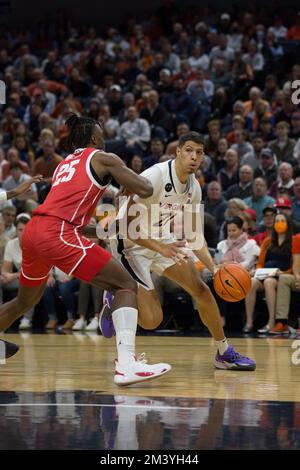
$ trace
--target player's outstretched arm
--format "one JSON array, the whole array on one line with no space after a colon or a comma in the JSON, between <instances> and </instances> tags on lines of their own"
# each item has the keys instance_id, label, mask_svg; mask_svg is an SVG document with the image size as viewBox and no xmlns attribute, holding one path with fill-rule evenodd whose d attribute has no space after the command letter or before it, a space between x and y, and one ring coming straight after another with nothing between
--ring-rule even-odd
<instances>
[{"instance_id":1,"label":"player's outstretched arm","mask_svg":"<svg viewBox=\"0 0 300 470\"><path fill-rule=\"evenodd\" d=\"M149 198L153 193L153 187L149 180L135 173L125 165L125 164L117 155L113 154L97 152L92 160L92 164L93 168L99 177L102 178L108 174L112 176L121 186L123 186L131 192L136 194L142 198Z\"/></svg>"},{"instance_id":2,"label":"player's outstretched arm","mask_svg":"<svg viewBox=\"0 0 300 470\"><path fill-rule=\"evenodd\" d=\"M16 189L8 191L6 192L7 199L11 199L19 196L27 192L30 188L33 183L38 183L44 180L42 175L37 175L32 177L31 177L26 181L20 184Z\"/></svg>"}]
</instances>

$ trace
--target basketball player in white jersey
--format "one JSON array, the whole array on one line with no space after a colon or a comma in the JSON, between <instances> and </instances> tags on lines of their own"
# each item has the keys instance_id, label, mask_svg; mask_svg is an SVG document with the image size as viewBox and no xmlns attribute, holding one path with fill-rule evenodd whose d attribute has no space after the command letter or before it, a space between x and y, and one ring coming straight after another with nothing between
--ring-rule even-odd
<instances>
[{"instance_id":1,"label":"basketball player in white jersey","mask_svg":"<svg viewBox=\"0 0 300 470\"><path fill-rule=\"evenodd\" d=\"M189 254L193 253L214 274L218 269L211 257L203 236L203 230L194 235L189 239L187 233L191 227L184 227L185 241L178 241L170 229L169 220L176 217L175 212L183 209L192 213L193 225L196 219L195 205L201 203L201 188L195 177L195 173L203 161L204 155L204 147L200 135L195 132L190 132L180 137L175 160L154 165L141 174L150 180L154 189L153 194L149 198L143 199L136 195L132 198L127 207L127 215L130 214L130 209L133 204L141 204L152 217L148 226L151 230L146 229L147 222L142 218L140 236L129 239L123 240L120 235L114 240L110 240L113 255L117 257L130 274L138 283L138 309L139 313L138 322L143 329L155 329L162 322L163 314L160 303L151 279L151 271L166 277L178 284L190 294L196 302L202 322L206 325L217 344L218 349L215 359L215 367L222 369L247 370L254 370L256 366L254 361L237 353L232 346L227 343L224 333L217 304L209 288L201 279ZM99 321L100 328L104 336L110 337L113 333L112 324L109 314L109 308L105 307L102 311ZM153 207L159 210L168 209L159 220L153 213ZM120 211L119 218L123 217L124 207ZM128 217L129 227L134 217ZM189 242L193 249L189 249Z\"/></svg>"}]
</instances>

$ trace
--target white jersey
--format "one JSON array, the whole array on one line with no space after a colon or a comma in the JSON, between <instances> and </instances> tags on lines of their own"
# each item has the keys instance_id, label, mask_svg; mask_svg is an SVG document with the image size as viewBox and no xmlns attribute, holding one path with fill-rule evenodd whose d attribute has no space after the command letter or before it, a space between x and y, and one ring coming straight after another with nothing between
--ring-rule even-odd
<instances>
[{"instance_id":1,"label":"white jersey","mask_svg":"<svg viewBox=\"0 0 300 470\"><path fill-rule=\"evenodd\" d=\"M141 218L140 226L144 228L143 235L149 236L153 239L157 239L165 243L170 243L181 237L174 233L174 221L176 221L176 215L179 223L182 219L183 208L191 212L195 209L195 205L201 203L201 188L193 173L189 176L186 183L181 183L177 176L175 166L175 160L169 160L169 161L157 164L144 171L142 175L150 181L153 187L153 193L151 197L144 199L136 195L133 199L135 203L145 209L145 213L149 216L147 219ZM119 218L123 217L127 207L125 204L120 210ZM133 246L132 241L125 240L125 247Z\"/></svg>"},{"instance_id":2,"label":"white jersey","mask_svg":"<svg viewBox=\"0 0 300 470\"><path fill-rule=\"evenodd\" d=\"M153 194L148 198L144 199L134 195L134 202L145 207L147 211L148 217L151 213L147 230L152 239L158 239L164 243L171 243L178 238L174 232L174 226L170 223L177 213L182 213L183 207L188 208L191 212L195 209L195 205L201 203L201 188L193 173L190 175L186 183L181 183L177 176L175 166L175 160L169 160L169 161L157 164L144 171L141 175L150 180L153 187ZM144 287L148 289L153 289L153 285L151 279L150 271L154 271L161 275L165 269L166 269L175 263L171 258L165 258L158 253L140 246L127 239L123 239L120 235L116 240L110 240L111 248L113 253L122 263L135 280ZM120 208L118 219L122 219L127 209L127 203Z\"/></svg>"}]
</instances>

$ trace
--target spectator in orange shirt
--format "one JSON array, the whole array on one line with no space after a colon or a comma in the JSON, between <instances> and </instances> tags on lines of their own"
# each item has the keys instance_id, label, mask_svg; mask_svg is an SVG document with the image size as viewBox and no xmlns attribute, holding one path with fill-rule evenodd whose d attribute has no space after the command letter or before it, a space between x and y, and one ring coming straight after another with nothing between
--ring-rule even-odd
<instances>
[{"instance_id":1,"label":"spectator in orange shirt","mask_svg":"<svg viewBox=\"0 0 300 470\"><path fill-rule=\"evenodd\" d=\"M300 234L298 234L293 237L292 250L292 258L293 262L292 267L292 274L280 274L277 289L277 303L275 319L276 322L274 328L271 329L269 333L273 335L289 334L288 319L290 307L291 291L300 291ZM298 328L297 332L300 332Z\"/></svg>"},{"instance_id":2,"label":"spectator in orange shirt","mask_svg":"<svg viewBox=\"0 0 300 470\"><path fill-rule=\"evenodd\" d=\"M283 213L276 215L271 236L264 240L262 244L256 269L263 268L278 268L280 273L287 273L291 272L292 244L292 228L291 219ZM273 328L276 305L276 292L278 281L277 277L267 277L262 281L252 276L252 286L250 291L247 295L245 299L247 322L243 330L244 333L250 333L253 329L253 315L258 291L265 290L266 299L269 313L269 320L267 325L257 331L260 333L267 333Z\"/></svg>"}]
</instances>

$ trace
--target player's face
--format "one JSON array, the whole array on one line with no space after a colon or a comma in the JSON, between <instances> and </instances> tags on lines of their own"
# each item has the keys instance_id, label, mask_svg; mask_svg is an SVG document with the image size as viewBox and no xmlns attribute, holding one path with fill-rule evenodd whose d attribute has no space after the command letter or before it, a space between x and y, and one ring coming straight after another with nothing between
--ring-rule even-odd
<instances>
[{"instance_id":1,"label":"player's face","mask_svg":"<svg viewBox=\"0 0 300 470\"><path fill-rule=\"evenodd\" d=\"M182 147L177 147L177 158L179 158L183 169L187 173L191 174L196 172L202 163L204 158L204 152L203 145L196 143L192 141L186 141Z\"/></svg>"},{"instance_id":2,"label":"player's face","mask_svg":"<svg viewBox=\"0 0 300 470\"><path fill-rule=\"evenodd\" d=\"M98 149L104 149L104 142L103 133L101 128L98 124L94 126L94 127L91 139L91 141L94 147Z\"/></svg>"}]
</instances>

